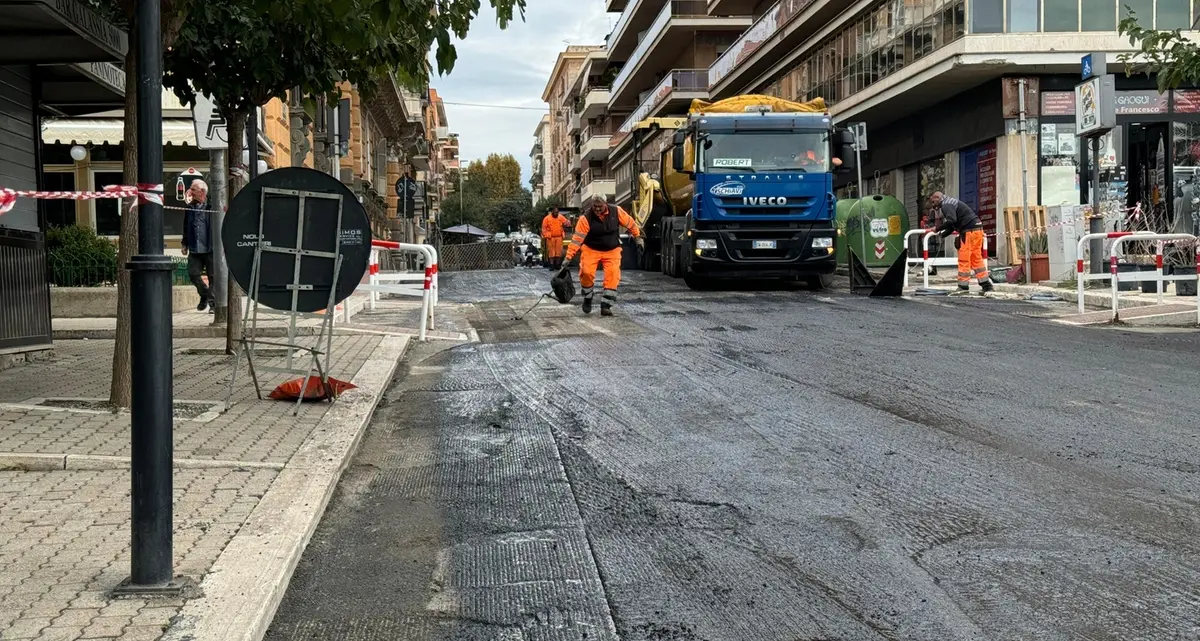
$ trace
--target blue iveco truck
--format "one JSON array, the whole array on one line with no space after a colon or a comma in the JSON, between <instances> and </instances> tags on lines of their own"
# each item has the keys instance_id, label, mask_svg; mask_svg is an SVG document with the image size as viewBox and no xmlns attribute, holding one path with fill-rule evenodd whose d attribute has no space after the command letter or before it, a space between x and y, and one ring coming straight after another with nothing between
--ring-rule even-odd
<instances>
[{"instance_id":1,"label":"blue iveco truck","mask_svg":"<svg viewBox=\"0 0 1200 641\"><path fill-rule=\"evenodd\" d=\"M683 278L690 288L702 287L715 279L736 278L801 280L818 289L830 286L836 267L834 172L854 170L853 133L835 128L821 99L799 104L768 96L745 95L710 104L696 101L688 118L654 118L635 126L635 163L643 157L636 145L651 132L674 130L669 142L658 145L657 172L646 173L636 166L634 214L647 236L647 251L639 259L640 267Z\"/></svg>"}]
</instances>

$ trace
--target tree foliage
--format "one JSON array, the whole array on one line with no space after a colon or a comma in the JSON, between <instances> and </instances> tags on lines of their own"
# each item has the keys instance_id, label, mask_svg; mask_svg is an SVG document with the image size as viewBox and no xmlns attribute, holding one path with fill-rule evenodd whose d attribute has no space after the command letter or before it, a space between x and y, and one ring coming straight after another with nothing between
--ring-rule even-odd
<instances>
[{"instance_id":1,"label":"tree foliage","mask_svg":"<svg viewBox=\"0 0 1200 641\"><path fill-rule=\"evenodd\" d=\"M536 221L540 222L532 208L532 195L521 183L519 164L511 154L490 154L485 161L474 161L467 168L461 179L457 171L449 172L448 179L456 190L443 201L441 214L442 226L446 227L466 223L494 232L516 231L521 224L532 225Z\"/></svg>"},{"instance_id":2,"label":"tree foliage","mask_svg":"<svg viewBox=\"0 0 1200 641\"><path fill-rule=\"evenodd\" d=\"M1160 93L1176 88L1182 84L1200 84L1200 45L1184 36L1180 29L1158 31L1141 27L1134 12L1129 11L1128 16L1119 23L1119 33L1128 37L1132 45L1137 48L1136 53L1121 54L1118 59L1126 64L1127 73L1139 73L1154 74Z\"/></svg>"},{"instance_id":3,"label":"tree foliage","mask_svg":"<svg viewBox=\"0 0 1200 641\"><path fill-rule=\"evenodd\" d=\"M284 98L287 91L297 86L304 95L336 95L338 83L347 80L369 94L377 80L393 72L401 83L414 87L426 86L430 69L426 58L436 43L437 72L443 74L452 71L456 57L452 38L464 38L481 7L481 0L407 0L403 2L376 0L209 0L182 28L178 40L166 57L166 83L186 104L194 100L193 90L209 94L230 118L236 113L246 114L273 98ZM489 0L503 28L518 14L524 16L525 0Z\"/></svg>"}]
</instances>

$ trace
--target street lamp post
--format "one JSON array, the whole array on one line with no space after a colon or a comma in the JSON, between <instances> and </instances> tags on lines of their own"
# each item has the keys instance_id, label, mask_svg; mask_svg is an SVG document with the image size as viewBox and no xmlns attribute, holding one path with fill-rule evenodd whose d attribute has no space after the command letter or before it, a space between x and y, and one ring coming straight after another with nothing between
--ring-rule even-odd
<instances>
[{"instance_id":1,"label":"street lamp post","mask_svg":"<svg viewBox=\"0 0 1200 641\"><path fill-rule=\"evenodd\" d=\"M131 330L136 339L131 346L131 575L123 590L136 593L160 593L174 591L172 559L173 493L173 397L171 287L172 262L164 253L162 162L162 51L159 0L137 0L135 37L137 78L138 252L130 261Z\"/></svg>"}]
</instances>

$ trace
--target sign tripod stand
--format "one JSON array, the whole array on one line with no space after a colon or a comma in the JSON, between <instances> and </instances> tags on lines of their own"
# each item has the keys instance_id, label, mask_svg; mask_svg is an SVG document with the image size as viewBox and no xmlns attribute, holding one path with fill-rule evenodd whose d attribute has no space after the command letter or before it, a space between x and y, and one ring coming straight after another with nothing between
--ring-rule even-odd
<instances>
[{"instance_id":1,"label":"sign tripod stand","mask_svg":"<svg viewBox=\"0 0 1200 641\"><path fill-rule=\"evenodd\" d=\"M235 356L224 408L229 409L241 358L244 353L259 400L264 399L257 372L302 374L303 378L293 415L297 415L314 373L320 380L327 399L334 399L335 395L329 384L329 372L332 342L332 322L337 302L337 287L342 268L341 234L335 234L333 252L305 248L307 199L333 200L337 203L336 230L342 229L343 195L292 189L263 187L259 205L258 232L254 250L248 293L249 302L243 316L243 330ZM280 246L264 240L264 221L269 197L297 198L295 246ZM290 292L291 304L289 309L274 309L262 305L262 313L288 317L288 333L286 343L258 339L257 323L260 310L260 294L272 289ZM298 309L300 292L323 291L327 286L303 282L302 263L304 258L332 260L332 277L328 286L328 303L322 313L305 312ZM278 254L294 256L294 264L291 283L263 286L262 281L262 260L265 254ZM286 367L255 366L255 348L259 344L287 348ZM297 339L297 322L299 318L321 319L320 328L312 345L301 345ZM293 361L297 352L308 352L308 367L295 367Z\"/></svg>"}]
</instances>

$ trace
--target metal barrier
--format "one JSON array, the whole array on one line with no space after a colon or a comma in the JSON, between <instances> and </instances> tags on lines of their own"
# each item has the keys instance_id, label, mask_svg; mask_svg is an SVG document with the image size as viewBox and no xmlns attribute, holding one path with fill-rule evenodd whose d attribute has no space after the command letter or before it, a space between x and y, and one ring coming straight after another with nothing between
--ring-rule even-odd
<instances>
[{"instance_id":1,"label":"metal barrier","mask_svg":"<svg viewBox=\"0 0 1200 641\"><path fill-rule=\"evenodd\" d=\"M1153 281L1157 283L1158 303L1162 304L1163 290L1163 280L1194 280L1200 285L1200 244L1196 244L1196 237L1191 234L1174 233L1170 234L1152 233L1126 233L1114 239L1109 251L1112 306L1112 321L1119 320L1118 286L1120 281L1129 282ZM1157 241L1155 258L1156 268L1155 272L1124 272L1124 279L1118 269L1117 251L1122 243L1130 238L1137 240ZM1196 274L1163 276L1163 246L1165 241L1177 241L1180 240L1190 240L1195 248ZM1200 297L1197 301L1197 323L1200 324Z\"/></svg>"},{"instance_id":2,"label":"metal barrier","mask_svg":"<svg viewBox=\"0 0 1200 641\"><path fill-rule=\"evenodd\" d=\"M1076 264L1078 311L1080 314L1084 313L1084 281L1099 280L1107 280L1110 274L1103 272L1095 274L1085 273L1084 268L1084 248L1089 241L1097 239L1115 239L1133 235L1144 235L1152 233L1148 231L1123 231L1119 232L1109 232L1089 233L1080 237L1077 243ZM1112 257L1115 262L1115 252Z\"/></svg>"},{"instance_id":3,"label":"metal barrier","mask_svg":"<svg viewBox=\"0 0 1200 641\"><path fill-rule=\"evenodd\" d=\"M929 239L934 235L938 233L936 230L925 230L926 232L922 239L922 254L923 288L929 289L929 279L930 273L929 268L932 266L958 266L958 257L953 257L929 258ZM983 240L982 251L985 263L989 245L986 233ZM905 285L907 285L907 268L905 271ZM958 232L954 232L949 236L957 236Z\"/></svg>"},{"instance_id":4,"label":"metal barrier","mask_svg":"<svg viewBox=\"0 0 1200 641\"><path fill-rule=\"evenodd\" d=\"M919 264L923 263L926 258L914 250L907 254L906 263L903 276L903 283L902 287L906 289L909 285L909 270L911 265ZM914 234L923 234L935 231L936 230L919 228L913 229L905 233L903 239L904 247L909 249L910 239Z\"/></svg>"},{"instance_id":5,"label":"metal barrier","mask_svg":"<svg viewBox=\"0 0 1200 641\"><path fill-rule=\"evenodd\" d=\"M510 241L491 241L454 245L444 244L441 249L440 257L442 271L454 271L512 269L514 265L514 243Z\"/></svg>"},{"instance_id":6,"label":"metal barrier","mask_svg":"<svg viewBox=\"0 0 1200 641\"><path fill-rule=\"evenodd\" d=\"M436 304L437 254L432 246L377 240L373 240L367 284L359 285L358 289L369 292L368 309L375 310L379 293L422 297L422 304L418 338L422 341L427 340L427 329L435 329L433 309ZM378 267L378 257L377 253L379 249L387 249L391 251L418 255L422 260L424 269L420 272L381 272Z\"/></svg>"}]
</instances>

